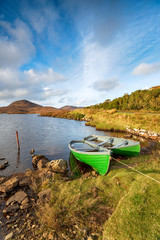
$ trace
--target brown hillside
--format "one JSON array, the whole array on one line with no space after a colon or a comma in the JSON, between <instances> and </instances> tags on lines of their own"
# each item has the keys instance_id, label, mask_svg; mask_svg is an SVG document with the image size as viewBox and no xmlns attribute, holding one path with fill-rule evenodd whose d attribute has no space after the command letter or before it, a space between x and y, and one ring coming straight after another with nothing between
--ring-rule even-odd
<instances>
[{"instance_id":1,"label":"brown hillside","mask_svg":"<svg viewBox=\"0 0 160 240\"><path fill-rule=\"evenodd\" d=\"M21 107L26 108L32 108L37 107L41 107L43 106L34 103L27 100L19 100L21 101L16 101L12 103L9 105L8 106L8 107L13 108L23 108Z\"/></svg>"},{"instance_id":2,"label":"brown hillside","mask_svg":"<svg viewBox=\"0 0 160 240\"><path fill-rule=\"evenodd\" d=\"M21 101L16 101L12 103L6 107L1 107L0 109L0 113L17 114L38 114L46 112L51 112L56 110L56 108L50 107L44 107L40 105L34 103L26 100L19 100Z\"/></svg>"},{"instance_id":3,"label":"brown hillside","mask_svg":"<svg viewBox=\"0 0 160 240\"><path fill-rule=\"evenodd\" d=\"M67 106L62 107L59 109L69 111L74 110L80 108L81 110L82 107L71 106L67 105Z\"/></svg>"}]
</instances>

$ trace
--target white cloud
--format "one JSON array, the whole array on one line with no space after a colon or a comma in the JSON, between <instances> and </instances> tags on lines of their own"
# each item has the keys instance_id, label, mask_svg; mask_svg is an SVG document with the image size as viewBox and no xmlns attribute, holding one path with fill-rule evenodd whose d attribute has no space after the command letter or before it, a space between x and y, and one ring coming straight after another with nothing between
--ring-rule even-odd
<instances>
[{"instance_id":1,"label":"white cloud","mask_svg":"<svg viewBox=\"0 0 160 240\"><path fill-rule=\"evenodd\" d=\"M28 94L28 90L23 88L19 88L17 89L11 90L5 89L7 90L0 90L0 99L12 99L16 98L17 99L22 98Z\"/></svg>"},{"instance_id":2,"label":"white cloud","mask_svg":"<svg viewBox=\"0 0 160 240\"><path fill-rule=\"evenodd\" d=\"M25 23L20 20L17 20L12 24L5 21L0 21L0 26L3 30L4 34L0 41L0 68L17 68L28 62L33 57L35 53L35 48L33 44L32 43L32 35L28 27Z\"/></svg>"},{"instance_id":3,"label":"white cloud","mask_svg":"<svg viewBox=\"0 0 160 240\"><path fill-rule=\"evenodd\" d=\"M36 71L33 69L27 70L29 71L20 72L19 70L15 70L6 68L7 69L0 69L0 99L15 99L23 97L24 98L35 99L47 99L52 97L65 95L68 91L62 89L62 82L67 79L63 75L53 71L53 69L49 68L45 71ZM61 87L59 90L59 82Z\"/></svg>"},{"instance_id":4,"label":"white cloud","mask_svg":"<svg viewBox=\"0 0 160 240\"><path fill-rule=\"evenodd\" d=\"M119 82L117 78L113 78L111 79L100 81L93 82L95 83L92 85L95 90L102 91L108 91L114 89L119 86Z\"/></svg>"},{"instance_id":5,"label":"white cloud","mask_svg":"<svg viewBox=\"0 0 160 240\"><path fill-rule=\"evenodd\" d=\"M43 89L44 91L42 95L42 96L44 99L52 97L62 96L66 94L68 91L63 89L55 89L47 87Z\"/></svg>"},{"instance_id":6,"label":"white cloud","mask_svg":"<svg viewBox=\"0 0 160 240\"><path fill-rule=\"evenodd\" d=\"M33 69L29 69L28 71L24 71L24 76L26 80L31 82L32 83L42 83L46 84L47 83L51 83L65 81L66 79L67 78L63 75L59 73L55 72L54 72L52 68L49 68L45 71L37 71Z\"/></svg>"},{"instance_id":7,"label":"white cloud","mask_svg":"<svg viewBox=\"0 0 160 240\"><path fill-rule=\"evenodd\" d=\"M135 75L146 75L158 72L159 70L160 72L160 63L149 64L145 63L142 63L136 67L133 71L132 74Z\"/></svg>"},{"instance_id":8,"label":"white cloud","mask_svg":"<svg viewBox=\"0 0 160 240\"><path fill-rule=\"evenodd\" d=\"M86 40L86 43L83 47L82 54L83 74L83 78L85 82L85 85L89 85L94 82L104 78L108 74L111 69L110 62L110 49L108 48L103 47L99 46L96 42L92 42L89 40L84 39L85 42Z\"/></svg>"}]
</instances>

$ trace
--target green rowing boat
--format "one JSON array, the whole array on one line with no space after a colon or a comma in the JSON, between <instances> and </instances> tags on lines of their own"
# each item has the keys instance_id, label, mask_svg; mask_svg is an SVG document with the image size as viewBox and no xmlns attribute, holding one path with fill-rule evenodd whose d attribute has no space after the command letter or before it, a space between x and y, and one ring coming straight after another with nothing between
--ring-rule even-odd
<instances>
[{"instance_id":1,"label":"green rowing boat","mask_svg":"<svg viewBox=\"0 0 160 240\"><path fill-rule=\"evenodd\" d=\"M89 165L96 171L101 175L105 175L108 171L110 162L110 158L111 154L115 154L127 156L138 156L140 153L140 143L133 140L128 140L121 138L110 137L108 136L91 135L87 137L86 136L83 140L77 141L72 141L69 143L69 147L72 153L76 159Z\"/></svg>"},{"instance_id":2,"label":"green rowing boat","mask_svg":"<svg viewBox=\"0 0 160 240\"><path fill-rule=\"evenodd\" d=\"M76 159L89 165L96 171L101 175L105 175L108 171L110 162L110 157L111 151L106 148L101 147L97 147L96 144L91 144L87 141L83 140L84 141L71 141L69 145L69 147ZM87 149L86 147L87 144Z\"/></svg>"},{"instance_id":3,"label":"green rowing boat","mask_svg":"<svg viewBox=\"0 0 160 240\"><path fill-rule=\"evenodd\" d=\"M96 142L97 144L97 146L102 146L107 148L108 149L112 151L112 154L114 154L131 157L138 156L140 153L140 143L136 141L128 139L112 137L108 136L92 135L89 136L83 139L86 141L87 140L91 142L89 143Z\"/></svg>"}]
</instances>

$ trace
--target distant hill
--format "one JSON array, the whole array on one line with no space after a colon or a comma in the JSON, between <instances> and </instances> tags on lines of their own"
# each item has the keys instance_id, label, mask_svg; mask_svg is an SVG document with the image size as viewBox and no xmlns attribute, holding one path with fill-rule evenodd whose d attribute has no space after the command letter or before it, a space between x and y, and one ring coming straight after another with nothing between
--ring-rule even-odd
<instances>
[{"instance_id":1,"label":"distant hill","mask_svg":"<svg viewBox=\"0 0 160 240\"><path fill-rule=\"evenodd\" d=\"M84 107L79 107L66 105L66 106L60 108L61 110L72 111L70 110L80 109Z\"/></svg>"},{"instance_id":2,"label":"distant hill","mask_svg":"<svg viewBox=\"0 0 160 240\"><path fill-rule=\"evenodd\" d=\"M18 100L20 101L16 101L10 104L6 107L0 107L0 113L17 114L42 114L42 115L46 113L53 113L53 112L57 114L58 113L63 113L64 110L64 112L73 110L78 108L79 107L72 106L68 106L68 105L61 108L60 109L52 107L45 106L45 107L34 103L27 100Z\"/></svg>"},{"instance_id":3,"label":"distant hill","mask_svg":"<svg viewBox=\"0 0 160 240\"><path fill-rule=\"evenodd\" d=\"M17 114L39 114L45 112L53 111L57 109L53 107L44 107L40 105L34 103L26 100L19 100L21 101L16 101L12 103L6 107L1 107L0 109L0 113Z\"/></svg>"},{"instance_id":4,"label":"distant hill","mask_svg":"<svg viewBox=\"0 0 160 240\"><path fill-rule=\"evenodd\" d=\"M116 98L113 100L107 99L105 102L88 107L88 108L99 109L101 108L110 110L108 109L126 110L124 111L133 110L139 110L156 111L160 111L160 86L156 86L146 90L138 90L134 92L133 91L130 95L126 93L123 97Z\"/></svg>"}]
</instances>

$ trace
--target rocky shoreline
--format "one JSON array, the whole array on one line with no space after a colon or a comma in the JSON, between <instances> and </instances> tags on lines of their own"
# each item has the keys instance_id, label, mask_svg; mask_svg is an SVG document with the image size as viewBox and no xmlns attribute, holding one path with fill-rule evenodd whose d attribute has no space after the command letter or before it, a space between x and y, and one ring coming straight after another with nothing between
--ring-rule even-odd
<instances>
[{"instance_id":1,"label":"rocky shoreline","mask_svg":"<svg viewBox=\"0 0 160 240\"><path fill-rule=\"evenodd\" d=\"M40 230L40 226L37 218L35 212L40 205L44 204L50 200L51 196L51 189L44 190L38 189L45 180L53 182L60 178L63 181L69 181L70 179L68 175L68 165L66 160L61 159L50 161L44 156L40 155L34 156L33 154L32 159L34 170L27 169L25 173L20 173L14 174L8 177L0 177L0 201L1 205L0 212L1 210L0 219L0 240L18 239L29 239L33 240L38 239L54 239L52 234L47 233L43 234Z\"/></svg>"},{"instance_id":2,"label":"rocky shoreline","mask_svg":"<svg viewBox=\"0 0 160 240\"><path fill-rule=\"evenodd\" d=\"M59 181L64 182L71 181L72 179L69 174L67 161L62 159L55 160L49 161L45 156L41 155L34 155L34 150L31 151L32 157L32 163L34 170L28 169L23 173L17 173L7 177L0 176L0 240L10 240L8 239L19 240L23 239L32 240L45 240L43 239L50 240L69 239L62 236L56 237L55 233L42 229L38 218L36 212L39 209L45 204L49 202L52 196L51 188L46 189L42 187L45 182L49 185ZM73 231L77 233L75 234L80 234L84 240L98 240L97 235L93 236L87 234L86 230L82 229L78 229ZM145 155L151 154L152 150L155 146L155 139L152 140L149 145L146 146L141 149L141 154ZM93 177L97 177L97 174L93 171L89 177L87 172L87 178ZM86 179L86 174L82 177ZM130 132L129 134L131 135L134 133Z\"/></svg>"},{"instance_id":3,"label":"rocky shoreline","mask_svg":"<svg viewBox=\"0 0 160 240\"><path fill-rule=\"evenodd\" d=\"M135 128L133 129L129 127L126 129L126 132L131 134L132 135L133 135L145 138L146 139L147 139L160 142L160 133L158 133L154 131L149 131L142 129L135 129Z\"/></svg>"},{"instance_id":4,"label":"rocky shoreline","mask_svg":"<svg viewBox=\"0 0 160 240\"><path fill-rule=\"evenodd\" d=\"M158 132L142 129L135 129L137 128L132 129L131 127L125 128L127 129L123 131L121 130L115 129L109 130L111 129L104 129L106 130L99 128L98 128L95 126L92 127L96 127L96 130L101 131L119 132L127 133L126 134L125 138L127 136L129 138L136 137L134 136L140 137L147 140L155 141L160 142L160 133L156 133ZM89 122L85 120L83 121L86 121L86 125L88 126L92 126Z\"/></svg>"}]
</instances>

